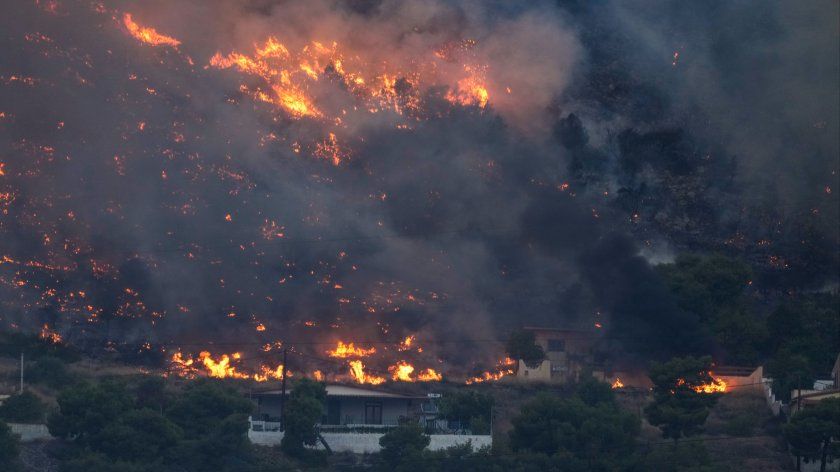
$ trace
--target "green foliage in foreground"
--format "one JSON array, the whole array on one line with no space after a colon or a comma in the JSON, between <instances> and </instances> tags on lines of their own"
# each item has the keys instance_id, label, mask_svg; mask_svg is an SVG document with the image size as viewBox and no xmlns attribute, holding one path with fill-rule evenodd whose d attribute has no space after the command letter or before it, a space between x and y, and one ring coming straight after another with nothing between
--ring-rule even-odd
<instances>
[{"instance_id":1,"label":"green foliage in foreground","mask_svg":"<svg viewBox=\"0 0 840 472\"><path fill-rule=\"evenodd\" d=\"M645 408L645 414L652 425L659 426L664 437L678 441L681 437L694 435L699 433L718 397L717 394L697 392L695 388L714 381L709 372L712 362L710 357L696 358L695 357L673 358L664 364L655 363L650 370L650 377L654 384L654 402Z\"/></svg>"},{"instance_id":2,"label":"green foliage in foreground","mask_svg":"<svg viewBox=\"0 0 840 472\"><path fill-rule=\"evenodd\" d=\"M58 398L59 410L49 417L48 424L51 434L69 441L70 446L62 458L62 471L167 471L240 470L251 462L250 445L247 439L248 417L253 405L237 392L216 381L205 380L193 382L177 394L166 391L159 382L142 382L134 391L118 381L108 380L97 384L81 384L62 391Z\"/></svg>"},{"instance_id":3,"label":"green foliage in foreground","mask_svg":"<svg viewBox=\"0 0 840 472\"><path fill-rule=\"evenodd\" d=\"M0 470L9 471L9 472L17 470L17 461L20 451L18 437L12 433L11 429L4 422L0 421Z\"/></svg>"},{"instance_id":4,"label":"green foliage in foreground","mask_svg":"<svg viewBox=\"0 0 840 472\"><path fill-rule=\"evenodd\" d=\"M326 390L324 384L303 378L297 383L290 394L285 409L285 433L281 443L281 449L292 457L300 457L307 456L305 446L314 446L318 437L318 432L315 424L320 421L324 413L324 403L326 399Z\"/></svg>"},{"instance_id":5,"label":"green foliage in foreground","mask_svg":"<svg viewBox=\"0 0 840 472\"><path fill-rule=\"evenodd\" d=\"M784 428L784 434L791 447L791 451L798 459L802 457L821 462L822 470L824 470L828 454L835 455L840 451L840 398L831 398L822 401L815 405L807 408L796 414Z\"/></svg>"},{"instance_id":6,"label":"green foliage in foreground","mask_svg":"<svg viewBox=\"0 0 840 472\"><path fill-rule=\"evenodd\" d=\"M12 395L6 399L0 408L0 419L13 423L39 423L43 421L46 409L46 406L40 398L28 391Z\"/></svg>"},{"instance_id":7,"label":"green foliage in foreground","mask_svg":"<svg viewBox=\"0 0 840 472\"><path fill-rule=\"evenodd\" d=\"M473 434L490 434L491 411L494 402L492 396L471 390L465 391L458 391L448 395L443 398L440 403L440 416L445 419L458 421L465 427L470 429Z\"/></svg>"}]
</instances>

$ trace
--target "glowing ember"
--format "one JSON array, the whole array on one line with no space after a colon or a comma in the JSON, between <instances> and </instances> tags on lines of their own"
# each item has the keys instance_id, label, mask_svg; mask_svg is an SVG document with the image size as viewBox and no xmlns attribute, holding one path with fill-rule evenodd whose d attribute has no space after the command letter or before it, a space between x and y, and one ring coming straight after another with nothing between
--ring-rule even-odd
<instances>
[{"instance_id":1,"label":"glowing ember","mask_svg":"<svg viewBox=\"0 0 840 472\"><path fill-rule=\"evenodd\" d=\"M612 383L611 388L613 389L617 389L624 388L625 386L623 382L622 382L620 378L616 378L616 380Z\"/></svg>"},{"instance_id":2,"label":"glowing ember","mask_svg":"<svg viewBox=\"0 0 840 472\"><path fill-rule=\"evenodd\" d=\"M412 345L415 341L416 340L415 336L411 335L412 336L407 336L400 344L398 347L399 352L400 351L405 351L411 349Z\"/></svg>"},{"instance_id":3,"label":"glowing ember","mask_svg":"<svg viewBox=\"0 0 840 472\"><path fill-rule=\"evenodd\" d=\"M330 357L342 358L355 357L365 357L376 353L376 349L372 347L367 349L355 346L353 342L345 344L343 341L338 341L337 347L332 350L328 350L327 353Z\"/></svg>"},{"instance_id":4,"label":"glowing ember","mask_svg":"<svg viewBox=\"0 0 840 472\"><path fill-rule=\"evenodd\" d=\"M61 335L54 331L50 329L49 325L45 323L42 328L39 334L39 338L50 342L54 344L58 344L61 343L62 339Z\"/></svg>"},{"instance_id":5,"label":"glowing ember","mask_svg":"<svg viewBox=\"0 0 840 472\"><path fill-rule=\"evenodd\" d=\"M161 34L152 28L143 27L134 22L131 14L127 13L123 17L123 23L131 35L135 38L144 43L155 46L162 46L160 45L176 47L181 43L174 38Z\"/></svg>"},{"instance_id":6,"label":"glowing ember","mask_svg":"<svg viewBox=\"0 0 840 472\"><path fill-rule=\"evenodd\" d=\"M378 385L383 383L387 380L385 378L371 375L364 372L365 367L361 360L354 360L349 362L351 376L357 383L364 384Z\"/></svg>"}]
</instances>

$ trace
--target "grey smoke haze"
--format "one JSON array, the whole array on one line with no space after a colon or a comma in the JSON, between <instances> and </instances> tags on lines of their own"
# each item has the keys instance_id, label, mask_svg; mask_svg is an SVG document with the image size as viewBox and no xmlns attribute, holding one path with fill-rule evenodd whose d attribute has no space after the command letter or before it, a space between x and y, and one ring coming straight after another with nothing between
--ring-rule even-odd
<instances>
[{"instance_id":1,"label":"grey smoke haze","mask_svg":"<svg viewBox=\"0 0 840 472\"><path fill-rule=\"evenodd\" d=\"M781 205L789 215L819 206L818 237L836 250L837 112L837 27L818 7L781 3L757 11L744 2L684 9L671 2L589 2L351 1L183 1L105 2L108 11L97 14L86 2L62 1L57 15L23 0L1 21L5 54L0 63L0 141L6 176L0 176L0 190L15 197L0 201L0 254L24 263L0 263L2 321L33 331L46 322L79 344L105 341L255 344L285 339L342 340L395 339L412 333L423 339L495 339L523 324L591 327L598 311L607 328L646 342L645 354L708 349L707 340L695 335L693 315L679 311L639 248L655 253L657 247L721 250L736 232L754 240L796 230L752 216L744 207ZM294 120L268 104L256 104L238 91L243 75L204 67L215 52L248 51L272 35L296 51L311 41L337 42L369 63L387 62L408 69L445 43L475 39L470 59L486 65L490 108L454 106L441 98L457 78L459 64L441 65L422 92L427 118L401 130L397 114L350 112L343 128L308 119ZM178 51L139 44L120 27L122 12L183 42ZM428 358L464 365L498 358L500 346L480 345L466 358L461 344L429 345ZM339 167L312 156L312 145L334 130L352 152ZM698 189L689 202L677 202L664 191L626 203L637 187L655 188L674 176ZM574 111L591 137L585 146L557 139L558 123ZM317 92L329 107L353 102L347 92L325 80ZM598 170L598 178L577 178L573 168L578 159ZM643 135L676 126L685 130L665 137ZM25 261L67 266L69 270L26 266ZM34 86L8 80L12 75L33 76ZM629 176L629 155L641 164ZM42 32L50 41L25 39ZM703 234L681 228L708 227Z\"/></svg>"}]
</instances>

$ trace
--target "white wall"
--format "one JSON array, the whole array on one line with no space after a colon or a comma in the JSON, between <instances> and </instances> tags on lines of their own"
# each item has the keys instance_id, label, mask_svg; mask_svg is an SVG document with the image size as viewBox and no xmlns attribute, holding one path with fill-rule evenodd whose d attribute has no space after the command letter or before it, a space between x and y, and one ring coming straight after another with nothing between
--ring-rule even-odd
<instances>
[{"instance_id":1,"label":"white wall","mask_svg":"<svg viewBox=\"0 0 840 472\"><path fill-rule=\"evenodd\" d=\"M322 435L333 451L338 452L369 453L380 451L379 440L384 433L322 433ZM474 449L492 445L492 437L488 435L431 435L429 450L439 450L454 446L465 444L469 441ZM251 442L258 445L269 446L279 445L283 437L284 432L267 432L249 431L248 435ZM316 449L324 449L320 442L316 445Z\"/></svg>"},{"instance_id":2,"label":"white wall","mask_svg":"<svg viewBox=\"0 0 840 472\"><path fill-rule=\"evenodd\" d=\"M24 424L8 423L9 426L13 433L20 436L22 442L33 441L43 439L51 439L52 437L49 432L47 426L44 424Z\"/></svg>"}]
</instances>

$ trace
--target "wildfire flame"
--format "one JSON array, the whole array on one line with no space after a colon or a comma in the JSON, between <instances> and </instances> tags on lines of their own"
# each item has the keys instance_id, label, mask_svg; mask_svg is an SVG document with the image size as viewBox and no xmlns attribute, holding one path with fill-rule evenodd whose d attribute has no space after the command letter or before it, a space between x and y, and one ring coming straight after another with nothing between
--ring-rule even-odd
<instances>
[{"instance_id":1,"label":"wildfire flame","mask_svg":"<svg viewBox=\"0 0 840 472\"><path fill-rule=\"evenodd\" d=\"M133 21L132 15L126 12L123 17L123 23L131 35L138 40L144 43L154 46L167 46L176 47L182 44L177 39L158 33L155 29L141 26Z\"/></svg>"},{"instance_id":2,"label":"wildfire flame","mask_svg":"<svg viewBox=\"0 0 840 472\"><path fill-rule=\"evenodd\" d=\"M365 384L378 385L383 383L387 380L385 378L371 375L364 372L365 367L361 360L354 360L349 362L350 372L351 377L359 384Z\"/></svg>"},{"instance_id":3,"label":"wildfire flame","mask_svg":"<svg viewBox=\"0 0 840 472\"><path fill-rule=\"evenodd\" d=\"M316 82L335 79L361 102L361 108L373 114L386 109L403 115L406 111L419 111L421 98L420 81L433 85L448 85L449 91L444 98L454 105L487 107L490 97L484 78L486 67L464 64L459 79L440 84L441 78L435 76L440 64L454 60L451 56L431 55L427 61L420 60L413 70L394 70L387 64L368 64L356 55L346 55L337 42L327 45L313 40L299 51L291 51L275 37L270 37L262 44L255 44L251 55L234 51L224 55L219 51L209 60L209 66L220 69L235 69L245 74L261 78L265 84L261 86L240 85L240 91L256 100L274 104L282 108L294 118L309 118L328 119L339 125L346 110L328 113L324 108L316 105L316 97L311 93Z\"/></svg>"},{"instance_id":4,"label":"wildfire flame","mask_svg":"<svg viewBox=\"0 0 840 472\"><path fill-rule=\"evenodd\" d=\"M39 338L50 342L54 344L58 344L62 342L62 338L60 334L50 329L49 325L45 323L42 328L39 334Z\"/></svg>"},{"instance_id":5,"label":"wildfire flame","mask_svg":"<svg viewBox=\"0 0 840 472\"><path fill-rule=\"evenodd\" d=\"M469 385L477 383L481 383L491 381L497 381L506 376L514 374L514 369L513 367L516 363L516 361L507 357L505 359L499 362L495 372L491 371L487 371L477 376L466 379L466 384Z\"/></svg>"},{"instance_id":6,"label":"wildfire flame","mask_svg":"<svg viewBox=\"0 0 840 472\"><path fill-rule=\"evenodd\" d=\"M612 383L611 388L613 389L617 389L624 388L625 386L623 382L622 382L620 378L616 378L614 382Z\"/></svg>"},{"instance_id":7,"label":"wildfire flame","mask_svg":"<svg viewBox=\"0 0 840 472\"><path fill-rule=\"evenodd\" d=\"M376 353L376 348L372 347L367 349L355 346L352 342L346 344L339 340L337 346L334 350L328 350L327 353L330 357L340 358L357 357L365 357Z\"/></svg>"},{"instance_id":8,"label":"wildfire flame","mask_svg":"<svg viewBox=\"0 0 840 472\"><path fill-rule=\"evenodd\" d=\"M411 376L415 369L413 366L404 361L401 361L388 369L390 370L392 375L392 379L396 381L413 382L414 380Z\"/></svg>"},{"instance_id":9,"label":"wildfire flame","mask_svg":"<svg viewBox=\"0 0 840 472\"><path fill-rule=\"evenodd\" d=\"M250 379L259 382L263 382L274 379L282 379L285 367L281 364L273 368L265 365L260 367L260 371L252 374L239 371L232 363L241 359L241 353L223 354L216 359L207 351L200 352L197 359L186 357L179 351L173 354L170 360L172 365L170 369L182 377L193 377L200 374L215 378ZM292 372L286 372L287 376L292 377Z\"/></svg>"},{"instance_id":10,"label":"wildfire flame","mask_svg":"<svg viewBox=\"0 0 840 472\"><path fill-rule=\"evenodd\" d=\"M691 387L691 389L698 393L712 394L713 393L724 393L727 388L727 383L723 380L719 378L715 378L711 372L708 373L712 378L711 382ZM678 387L686 384L686 380L681 378L676 382Z\"/></svg>"}]
</instances>

